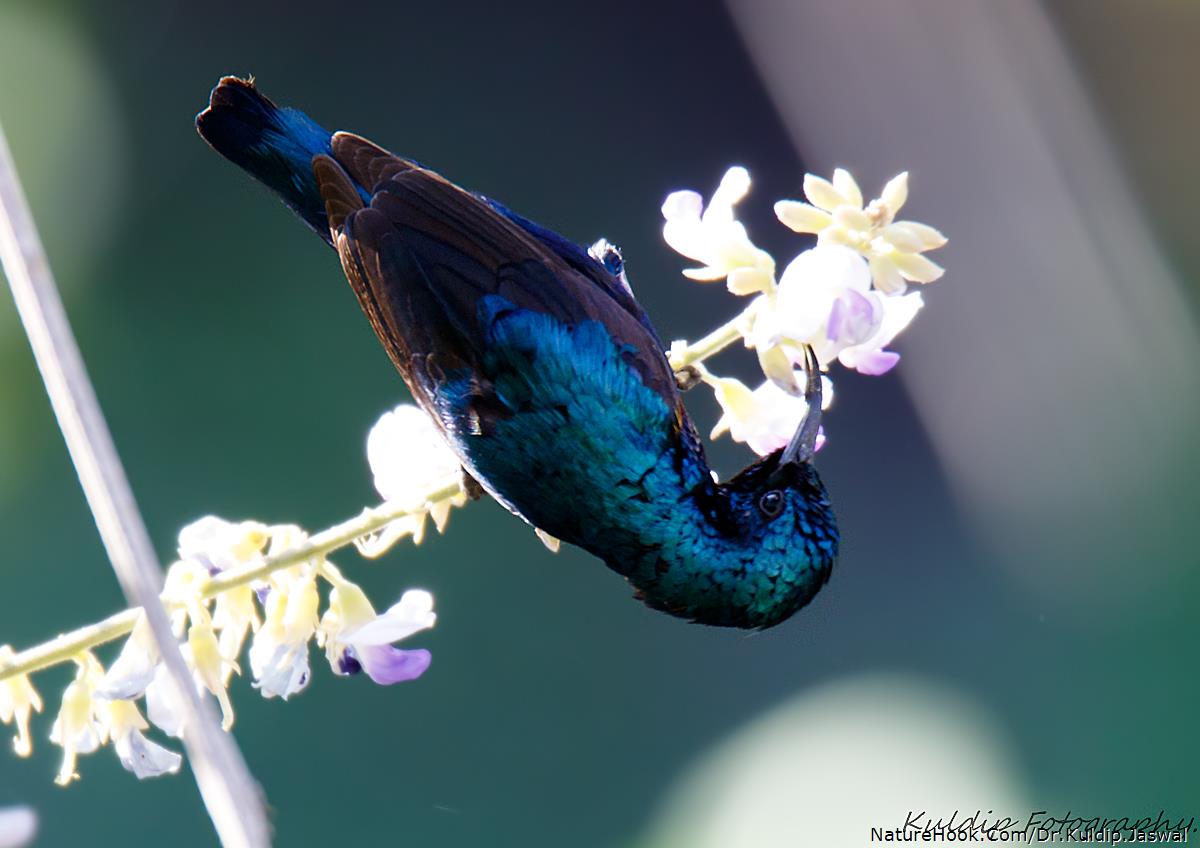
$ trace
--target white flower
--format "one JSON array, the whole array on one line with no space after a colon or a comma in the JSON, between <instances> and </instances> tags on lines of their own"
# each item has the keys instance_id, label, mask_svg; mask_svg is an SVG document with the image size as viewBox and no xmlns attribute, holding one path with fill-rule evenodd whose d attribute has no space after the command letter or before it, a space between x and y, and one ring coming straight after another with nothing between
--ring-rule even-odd
<instances>
[{"instance_id":1,"label":"white flower","mask_svg":"<svg viewBox=\"0 0 1200 848\"><path fill-rule=\"evenodd\" d=\"M213 574L245 566L259 559L268 543L273 543L282 528L270 528L258 522L248 521L234 523L209 514L181 529L179 536L179 555L183 561L197 563ZM248 630L257 630L260 622L254 603L253 591L250 586L239 586L221 593L216 597L212 623L213 630L220 633L220 655L231 662L239 655ZM197 593L202 590L205 582L202 575L193 570L194 582L191 588ZM233 666L226 666L223 679L227 682Z\"/></svg>"},{"instance_id":2,"label":"white flower","mask_svg":"<svg viewBox=\"0 0 1200 848\"><path fill-rule=\"evenodd\" d=\"M149 720L167 735L178 738L182 736L184 724L184 705L180 702L165 665L161 663L156 666L154 677L145 692L146 710ZM188 649L186 644L181 649L186 661Z\"/></svg>"},{"instance_id":3,"label":"white flower","mask_svg":"<svg viewBox=\"0 0 1200 848\"><path fill-rule=\"evenodd\" d=\"M382 416L369 432L367 443L368 462L372 471L376 488L385 500L399 504L411 503L417 505L423 503L430 488L454 479L460 472L460 461L446 443L428 414L415 405L402 404Z\"/></svg>"},{"instance_id":4,"label":"white flower","mask_svg":"<svg viewBox=\"0 0 1200 848\"><path fill-rule=\"evenodd\" d=\"M64 753L62 765L54 782L63 787L77 778L76 763L78 754L94 752L107 738L106 727L99 713L101 707L93 698L94 686L103 674L99 664L90 654L84 654L76 661L79 665L75 679L65 688L59 713L53 726L50 736L51 741L62 746Z\"/></svg>"},{"instance_id":5,"label":"white flower","mask_svg":"<svg viewBox=\"0 0 1200 848\"><path fill-rule=\"evenodd\" d=\"M142 613L116 659L96 687L95 697L112 700L137 698L143 694L154 678L159 656L152 637L146 617Z\"/></svg>"},{"instance_id":6,"label":"white flower","mask_svg":"<svg viewBox=\"0 0 1200 848\"><path fill-rule=\"evenodd\" d=\"M30 682L27 674L19 674L0 682L0 722L7 724L15 722L16 732L14 739L14 748L18 756L25 757L31 753L31 742L29 734L29 721L33 711L41 712L43 705L41 698ZM11 662L14 656L12 647L4 644L0 649L0 668Z\"/></svg>"},{"instance_id":7,"label":"white flower","mask_svg":"<svg viewBox=\"0 0 1200 848\"><path fill-rule=\"evenodd\" d=\"M31 843L37 832L38 823L36 814L31 808L25 807L0 808L0 848L21 848Z\"/></svg>"},{"instance_id":8,"label":"white flower","mask_svg":"<svg viewBox=\"0 0 1200 848\"><path fill-rule=\"evenodd\" d=\"M91 752L111 740L122 765L141 779L178 771L182 757L145 738L142 732L150 727L132 700L103 698L98 691L105 678L104 669L89 652L77 657L78 673L64 692L61 709L51 732L51 740L64 748L64 759L55 783L66 785L78 777L75 766L78 755ZM148 709L154 710L156 690L164 687L165 667L159 664L155 678L146 689ZM175 706L164 723L169 732L179 736L178 710Z\"/></svg>"},{"instance_id":9,"label":"white flower","mask_svg":"<svg viewBox=\"0 0 1200 848\"><path fill-rule=\"evenodd\" d=\"M178 772L182 761L181 755L147 739L142 732L150 727L131 700L116 700L108 703L104 710L108 731L119 759L124 767L140 779Z\"/></svg>"},{"instance_id":10,"label":"white flower","mask_svg":"<svg viewBox=\"0 0 1200 848\"><path fill-rule=\"evenodd\" d=\"M661 208L665 221L663 232L664 240L678 253L702 263L704 267L685 270L684 275L696 281L716 281L727 277L730 290L742 295L767 290L774 285L774 259L751 242L744 227L735 217L733 207L749 192L750 178L745 168L733 167L727 171L706 209L701 195L693 191L679 191L669 194Z\"/></svg>"},{"instance_id":11,"label":"white flower","mask_svg":"<svg viewBox=\"0 0 1200 848\"><path fill-rule=\"evenodd\" d=\"M742 382L734 378L720 378L705 374L704 381L712 387L723 413L709 437L714 438L727 430L735 441L744 442L757 454L764 456L785 447L799 428L808 412L808 406L804 398L790 394L769 380L752 391ZM822 375L823 405L827 407L832 400L832 383ZM820 433L817 440L817 450L824 444L824 434Z\"/></svg>"},{"instance_id":12,"label":"white flower","mask_svg":"<svg viewBox=\"0 0 1200 848\"><path fill-rule=\"evenodd\" d=\"M827 366L835 359L862 373L876 375L886 372L900 359L898 353L882 350L908 325L922 304L920 293L887 297L872 289L867 263L859 255L844 246L828 244L806 250L789 263L773 296L764 295L755 316L750 342L758 349L765 374L783 389L797 395L796 384L782 362L772 364L769 355L782 350L788 367L803 363L803 345L810 345L823 366Z\"/></svg>"},{"instance_id":13,"label":"white flower","mask_svg":"<svg viewBox=\"0 0 1200 848\"><path fill-rule=\"evenodd\" d=\"M375 487L388 504L411 508L415 512L391 522L379 535L356 543L362 553L370 557L379 556L405 535L412 535L414 543L419 544L423 539L427 516L431 516L438 531L444 530L452 507L466 504L467 496L461 489L453 496L430 502L429 494L461 481L461 464L429 416L415 405L403 404L384 414L372 428L367 439L368 462L374 476Z\"/></svg>"},{"instance_id":14,"label":"white flower","mask_svg":"<svg viewBox=\"0 0 1200 848\"><path fill-rule=\"evenodd\" d=\"M878 199L874 200L864 209L861 191L851 175L840 167L834 173L832 182L810 174L804 177L804 192L810 203L788 200L779 201L774 208L780 221L796 232L818 234L820 244L843 244L868 259L872 278L877 289L888 294L905 292L906 282L929 283L941 277L944 269L920 254L945 245L946 238L933 227L910 221L894 221L895 216L907 199L907 171L888 181Z\"/></svg>"},{"instance_id":15,"label":"white flower","mask_svg":"<svg viewBox=\"0 0 1200 848\"><path fill-rule=\"evenodd\" d=\"M188 631L188 641L190 664L197 684L211 693L217 698L222 711L222 728L227 731L231 729L234 721L234 712L226 688L226 683L232 671L239 671L236 662L222 657L218 641L205 613L199 622L194 620Z\"/></svg>"},{"instance_id":16,"label":"white flower","mask_svg":"<svg viewBox=\"0 0 1200 848\"><path fill-rule=\"evenodd\" d=\"M145 692L146 713L151 723L168 735L177 738L182 738L185 727L185 706L179 696L165 664L159 663L156 667L154 677ZM185 662L192 671L192 681L198 693L202 696L206 688L194 668L191 645L186 642L179 647Z\"/></svg>"},{"instance_id":17,"label":"white flower","mask_svg":"<svg viewBox=\"0 0 1200 848\"><path fill-rule=\"evenodd\" d=\"M189 618L189 611L199 607L204 607L208 604L203 594L212 574L209 567L196 559L184 559L175 562L168 567L162 597L170 610L172 629L176 636L182 638L185 634Z\"/></svg>"},{"instance_id":18,"label":"white flower","mask_svg":"<svg viewBox=\"0 0 1200 848\"><path fill-rule=\"evenodd\" d=\"M783 344L798 350L807 344L812 346L822 364L827 364L836 354L829 342L827 331L828 323L836 303L851 293L866 295L870 288L870 278L866 262L851 250L841 246L820 246L803 251L786 267L774 296L766 296L756 312L751 341L758 349Z\"/></svg>"},{"instance_id":19,"label":"white flower","mask_svg":"<svg viewBox=\"0 0 1200 848\"><path fill-rule=\"evenodd\" d=\"M184 527L178 536L178 551L181 559L198 561L212 572L225 571L248 563L259 557L270 538L270 529L261 523L250 521L233 523L209 514Z\"/></svg>"},{"instance_id":20,"label":"white flower","mask_svg":"<svg viewBox=\"0 0 1200 848\"><path fill-rule=\"evenodd\" d=\"M178 737L182 732L183 706L176 699L164 664L159 660L143 616L138 622L117 659L95 688L94 697L115 703L122 700L131 700L145 693L150 720L168 734ZM233 724L233 710L225 688L229 674L238 668L236 664L222 655L206 610L201 605L193 608L193 624L188 628L187 641L179 648L199 693L207 691L216 696L222 709L223 726L227 731Z\"/></svg>"},{"instance_id":21,"label":"white flower","mask_svg":"<svg viewBox=\"0 0 1200 848\"><path fill-rule=\"evenodd\" d=\"M224 591L216 597L214 611L212 617L212 628L219 631L219 653L225 662L222 678L226 685L230 676L236 668L236 658L240 655L242 647L248 631L257 631L261 624L255 604L253 589L247 584Z\"/></svg>"},{"instance_id":22,"label":"white flower","mask_svg":"<svg viewBox=\"0 0 1200 848\"><path fill-rule=\"evenodd\" d=\"M252 673L255 679L254 686L260 689L264 697L280 697L284 699L306 687L309 677L308 642L317 630L319 599L315 580L310 570L302 569L272 574L265 606L265 621L255 634L249 653Z\"/></svg>"},{"instance_id":23,"label":"white flower","mask_svg":"<svg viewBox=\"0 0 1200 848\"><path fill-rule=\"evenodd\" d=\"M376 614L368 598L359 586L337 575L330 596L329 607L321 621L321 635L331 667L336 674L350 674L363 670L376 683L384 685L415 679L425 672L431 661L431 654L425 649L406 650L396 649L392 644L422 630L432 627L436 620L432 597L427 591L415 590L406 591L399 602L380 615Z\"/></svg>"}]
</instances>

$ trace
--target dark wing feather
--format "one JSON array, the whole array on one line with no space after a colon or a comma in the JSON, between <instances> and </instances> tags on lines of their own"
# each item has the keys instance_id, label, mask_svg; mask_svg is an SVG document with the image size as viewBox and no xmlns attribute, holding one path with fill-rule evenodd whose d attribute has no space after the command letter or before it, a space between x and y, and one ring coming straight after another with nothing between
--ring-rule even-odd
<instances>
[{"instance_id":1,"label":"dark wing feather","mask_svg":"<svg viewBox=\"0 0 1200 848\"><path fill-rule=\"evenodd\" d=\"M465 365L482 375L484 328L479 326L479 301L487 295L501 295L517 307L550 315L571 326L590 319L604 325L644 381L682 414L682 406L673 376L658 341L635 302L617 302L611 287L603 286L484 201L431 172L396 156L357 136L338 132L331 143L336 161L321 162L316 174L332 220L342 223L334 235L347 274L375 330L411 386L425 375L414 372L417 357L437 356L439 371L451 365ZM370 207L356 209L353 182L368 188Z\"/></svg>"},{"instance_id":2,"label":"dark wing feather","mask_svg":"<svg viewBox=\"0 0 1200 848\"><path fill-rule=\"evenodd\" d=\"M369 193L373 193L377 185L401 172L420 167L415 162L396 155L357 134L340 131L333 134L330 144L334 156L355 182L367 189Z\"/></svg>"}]
</instances>

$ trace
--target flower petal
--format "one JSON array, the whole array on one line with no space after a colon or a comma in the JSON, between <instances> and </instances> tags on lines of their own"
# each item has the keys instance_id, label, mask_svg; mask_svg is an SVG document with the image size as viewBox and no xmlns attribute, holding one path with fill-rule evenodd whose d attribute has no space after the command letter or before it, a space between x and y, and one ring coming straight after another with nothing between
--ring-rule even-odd
<instances>
[{"instance_id":1,"label":"flower petal","mask_svg":"<svg viewBox=\"0 0 1200 848\"><path fill-rule=\"evenodd\" d=\"M128 644L109 669L95 692L95 697L111 700L124 700L136 698L142 695L155 677L156 665L145 652L140 650L128 651Z\"/></svg>"},{"instance_id":2,"label":"flower petal","mask_svg":"<svg viewBox=\"0 0 1200 848\"><path fill-rule=\"evenodd\" d=\"M724 268L713 266L707 266L699 268L691 269L686 269L681 273L689 279L699 282L713 282L718 281L726 277L728 272Z\"/></svg>"},{"instance_id":3,"label":"flower petal","mask_svg":"<svg viewBox=\"0 0 1200 848\"><path fill-rule=\"evenodd\" d=\"M859 344L871 338L879 328L884 312L880 296L875 293L864 293L848 288L835 303L830 315L827 331L828 339L847 346Z\"/></svg>"},{"instance_id":4,"label":"flower petal","mask_svg":"<svg viewBox=\"0 0 1200 848\"><path fill-rule=\"evenodd\" d=\"M744 420L752 414L754 403L753 392L746 385L736 378L719 378L708 375L703 379L713 390L716 399L724 413L717 426L722 433L725 428L733 426L731 422Z\"/></svg>"},{"instance_id":5,"label":"flower petal","mask_svg":"<svg viewBox=\"0 0 1200 848\"><path fill-rule=\"evenodd\" d=\"M140 731L134 730L114 740L114 747L122 765L139 779L144 779L178 772L182 762L181 755L147 739Z\"/></svg>"},{"instance_id":6,"label":"flower petal","mask_svg":"<svg viewBox=\"0 0 1200 848\"><path fill-rule=\"evenodd\" d=\"M770 292L775 286L773 275L759 268L746 267L734 268L729 274L727 281L727 287L730 292L736 295L747 295Z\"/></svg>"},{"instance_id":7,"label":"flower petal","mask_svg":"<svg viewBox=\"0 0 1200 848\"><path fill-rule=\"evenodd\" d=\"M699 223L703 209L703 198L698 192L686 190L669 193L660 209L665 220L670 221L692 222Z\"/></svg>"},{"instance_id":8,"label":"flower petal","mask_svg":"<svg viewBox=\"0 0 1200 848\"><path fill-rule=\"evenodd\" d=\"M831 182L813 174L806 174L803 180L803 187L804 193L809 202L819 209L831 212L839 206L849 203L849 199L840 193Z\"/></svg>"},{"instance_id":9,"label":"flower petal","mask_svg":"<svg viewBox=\"0 0 1200 848\"><path fill-rule=\"evenodd\" d=\"M923 306L923 298L920 292L913 292L904 296L887 298L883 300L884 311L881 323L876 335L871 339L871 343L881 348L890 344L911 322Z\"/></svg>"},{"instance_id":10,"label":"flower petal","mask_svg":"<svg viewBox=\"0 0 1200 848\"><path fill-rule=\"evenodd\" d=\"M908 194L908 172L903 172L888 181L881 193L880 198L887 207L890 214L895 215L903 206L906 202Z\"/></svg>"},{"instance_id":11,"label":"flower petal","mask_svg":"<svg viewBox=\"0 0 1200 848\"><path fill-rule=\"evenodd\" d=\"M750 176L746 168L739 166L735 166L728 169L723 176L717 189L714 193L707 208L703 214L702 219L707 223L714 221L733 221L733 206L743 199L749 191L751 183Z\"/></svg>"},{"instance_id":12,"label":"flower petal","mask_svg":"<svg viewBox=\"0 0 1200 848\"><path fill-rule=\"evenodd\" d=\"M808 233L817 234L832 223L832 217L829 212L817 208L811 204L790 200L781 200L775 204L774 209L777 218L786 226L795 232L804 234Z\"/></svg>"},{"instance_id":13,"label":"flower petal","mask_svg":"<svg viewBox=\"0 0 1200 848\"><path fill-rule=\"evenodd\" d=\"M932 261L921 255L895 251L891 258L901 276L912 282L927 283L935 281L944 274L944 269Z\"/></svg>"},{"instance_id":14,"label":"flower petal","mask_svg":"<svg viewBox=\"0 0 1200 848\"><path fill-rule=\"evenodd\" d=\"M843 364L865 375L879 376L888 372L897 364L900 358L899 354L891 351L879 350L872 350L861 353L856 353L851 356L841 358Z\"/></svg>"},{"instance_id":15,"label":"flower petal","mask_svg":"<svg viewBox=\"0 0 1200 848\"><path fill-rule=\"evenodd\" d=\"M154 679L145 691L146 713L149 720L167 735L178 738L181 736L184 722L184 709L175 696L169 676L164 666L160 665L156 672Z\"/></svg>"},{"instance_id":16,"label":"flower petal","mask_svg":"<svg viewBox=\"0 0 1200 848\"><path fill-rule=\"evenodd\" d=\"M878 329L870 339L860 345L842 350L837 357L845 366L869 375L878 375L888 372L899 360L899 354L883 349L893 341L897 335L905 329L922 307L923 299L919 291L902 296L882 298L883 315Z\"/></svg>"},{"instance_id":17,"label":"flower petal","mask_svg":"<svg viewBox=\"0 0 1200 848\"><path fill-rule=\"evenodd\" d=\"M427 513L422 512L405 516L391 522L380 531L354 540L355 547L363 557L374 559L381 556L402 539L410 535L414 537L414 542L418 544L423 536Z\"/></svg>"},{"instance_id":18,"label":"flower petal","mask_svg":"<svg viewBox=\"0 0 1200 848\"><path fill-rule=\"evenodd\" d=\"M893 251L883 256L872 256L869 261L870 271L875 288L886 294L893 295L903 294L907 288L907 284L899 272L892 258Z\"/></svg>"},{"instance_id":19,"label":"flower petal","mask_svg":"<svg viewBox=\"0 0 1200 848\"><path fill-rule=\"evenodd\" d=\"M848 289L866 293L871 285L867 262L853 250L839 245L819 244L818 246L802 252L786 267L781 277L777 294L770 312L774 313L764 327L769 326L782 337L799 342L816 343L836 299Z\"/></svg>"},{"instance_id":20,"label":"flower petal","mask_svg":"<svg viewBox=\"0 0 1200 848\"><path fill-rule=\"evenodd\" d=\"M386 645L375 645L354 648L361 667L376 684L387 685L416 679L426 672L431 663L431 653L426 649L403 650Z\"/></svg>"},{"instance_id":21,"label":"flower petal","mask_svg":"<svg viewBox=\"0 0 1200 848\"><path fill-rule=\"evenodd\" d=\"M15 722L16 732L13 741L14 750L19 757L26 757L30 755L32 747L29 731L29 721L33 711L42 712L43 701L25 673L11 677L0 683L0 723L6 724ZM15 654L9 645L2 645L0 649L0 665L10 662Z\"/></svg>"},{"instance_id":22,"label":"flower petal","mask_svg":"<svg viewBox=\"0 0 1200 848\"><path fill-rule=\"evenodd\" d=\"M372 621L346 631L339 636L340 640L358 647L366 645L387 645L435 625L436 615L433 611L433 596L422 590L410 590L405 592L400 601Z\"/></svg>"},{"instance_id":23,"label":"flower petal","mask_svg":"<svg viewBox=\"0 0 1200 848\"><path fill-rule=\"evenodd\" d=\"M781 347L774 346L766 348L758 348L758 354L759 362L765 376L782 390L792 395L800 396L804 393L796 379L792 363Z\"/></svg>"},{"instance_id":24,"label":"flower petal","mask_svg":"<svg viewBox=\"0 0 1200 848\"><path fill-rule=\"evenodd\" d=\"M740 382L731 378L707 378L706 382L712 385L725 412L717 427L728 428L733 439L745 443L759 455L766 455L786 445L807 413L807 404L803 398L791 395L769 380L751 392Z\"/></svg>"},{"instance_id":25,"label":"flower petal","mask_svg":"<svg viewBox=\"0 0 1200 848\"><path fill-rule=\"evenodd\" d=\"M843 227L832 224L818 234L818 246L838 246L848 248L857 252L862 240L859 234Z\"/></svg>"},{"instance_id":26,"label":"flower petal","mask_svg":"<svg viewBox=\"0 0 1200 848\"><path fill-rule=\"evenodd\" d=\"M869 231L872 225L872 221L862 209L844 205L838 208L832 216L835 226L854 231Z\"/></svg>"},{"instance_id":27,"label":"flower petal","mask_svg":"<svg viewBox=\"0 0 1200 848\"><path fill-rule=\"evenodd\" d=\"M433 520L434 525L439 534L443 533L448 522L451 509L454 504L447 500L443 500L432 504L429 514Z\"/></svg>"},{"instance_id":28,"label":"flower petal","mask_svg":"<svg viewBox=\"0 0 1200 848\"><path fill-rule=\"evenodd\" d=\"M860 188L851 174L846 169L836 168L833 174L832 185L851 205L860 209L863 205L863 198Z\"/></svg>"},{"instance_id":29,"label":"flower petal","mask_svg":"<svg viewBox=\"0 0 1200 848\"><path fill-rule=\"evenodd\" d=\"M272 645L273 651L267 656L260 656L266 652L260 651L257 664L255 648L259 645L257 639L250 652L251 663L256 679L252 686L259 689L264 698L279 697L284 700L304 689L309 682L310 672L307 642L293 645L285 643Z\"/></svg>"},{"instance_id":30,"label":"flower petal","mask_svg":"<svg viewBox=\"0 0 1200 848\"><path fill-rule=\"evenodd\" d=\"M426 412L411 404L402 404L383 415L372 428L367 438L367 453L376 488L385 500L404 504L420 502L429 489L459 473L460 463Z\"/></svg>"},{"instance_id":31,"label":"flower petal","mask_svg":"<svg viewBox=\"0 0 1200 848\"><path fill-rule=\"evenodd\" d=\"M881 234L885 239L909 252L921 252L939 248L945 245L948 240L942 233L935 228L928 225L912 221L899 221L885 228ZM896 237L897 233L908 243L915 247L901 247L901 241Z\"/></svg>"}]
</instances>

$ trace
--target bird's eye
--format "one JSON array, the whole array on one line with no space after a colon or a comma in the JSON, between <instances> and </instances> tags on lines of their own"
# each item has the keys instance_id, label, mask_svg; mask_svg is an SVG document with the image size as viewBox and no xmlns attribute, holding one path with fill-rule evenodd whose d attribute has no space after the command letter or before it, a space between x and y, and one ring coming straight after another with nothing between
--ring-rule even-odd
<instances>
[{"instance_id":1,"label":"bird's eye","mask_svg":"<svg viewBox=\"0 0 1200 848\"><path fill-rule=\"evenodd\" d=\"M759 508L764 515L769 518L775 518L781 513L784 505L784 498L782 494L779 490L771 490L764 493L759 500Z\"/></svg>"}]
</instances>

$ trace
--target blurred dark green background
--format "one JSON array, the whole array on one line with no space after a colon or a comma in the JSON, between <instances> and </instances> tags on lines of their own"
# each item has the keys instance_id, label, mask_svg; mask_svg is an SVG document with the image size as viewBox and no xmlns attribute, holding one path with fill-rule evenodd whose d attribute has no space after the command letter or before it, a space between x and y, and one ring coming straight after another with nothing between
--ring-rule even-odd
<instances>
[{"instance_id":1,"label":"blurred dark green background","mask_svg":"<svg viewBox=\"0 0 1200 848\"><path fill-rule=\"evenodd\" d=\"M820 467L838 508L846 545L833 581L810 608L782 627L756 636L690 626L642 608L618 578L577 550L550 555L525 526L489 502L456 512L446 535L369 563L348 552L336 560L381 603L416 585L435 592L439 626L413 642L434 651L434 667L419 683L382 689L362 679L335 680L316 655L314 683L291 703L265 702L240 678L233 684L238 739L271 804L280 845L550 846L860 844L888 803L943 810L974 803L1007 811L1200 814L1196 704L1197 589L1194 383L1165 383L1158 402L1130 408L1117 379L1101 416L1155 434L1153 446L1091 439L1098 409L1073 394L1070 372L1054 378L1059 439L1010 450L982 438L966 452L947 449L900 375L919 364L926 382L952 382L964 366L948 347L880 379L841 378ZM623 246L636 291L666 338L696 337L733 314L733 297L686 281L659 235L661 198L680 186L710 192L727 164L746 164L757 184L743 211L754 238L784 261L804 245L773 220L771 201L798 193L805 167L826 172L824 157L787 128L741 33L768 4L496 4L147 2L109 4L0 2L0 112L99 394L155 542L168 559L179 527L205 513L322 528L374 501L363 445L368 426L405 392L364 321L330 250L197 139L191 122L219 75L253 73L265 93L334 127L357 130L586 244L602 234ZM1047 18L1097 117L1096 132L1134 185L1130 200L1183 303L1196 304L1194 101L1200 14L1192 3L1050 3ZM23 648L122 605L9 300L0 296L0 642ZM0 805L31 804L43 820L39 843L212 845L215 839L189 776L136 784L107 749L81 761L82 782L64 791L52 785L58 750L45 740L67 674L59 669L36 678L48 702L31 761L0 755ZM982 260L970 250L974 233L1021 253L1033 244L978 198L979 218L960 216L939 200L936 169L914 170L912 214L948 232L947 279L934 285L911 338L953 339L957 311L980 313ZM1066 494L1026 512L971 485L972 457L993 454L1036 494L1049 473ZM1069 353L1063 336L1030 338L1012 331L1005 346L1031 352L1039 375ZM821 65L795 84L827 90L829 105L814 121L839 125L838 66ZM843 160L871 191L899 168L886 161ZM1174 351L1196 352L1193 306L1174 311ZM845 61L887 76L886 58L846 42ZM931 138L956 131L964 116L944 111L920 127ZM846 138L846 149L882 148L913 131ZM749 457L727 441L713 450L726 474ZM709 397L689 399L702 429L716 418ZM751 375L751 357L722 358L722 371ZM1141 375L1167 366L1125 346ZM984 402L994 375L965 380ZM1013 315L1045 308L1013 297ZM1052 293L1064 276L1035 281ZM1049 413L1031 402L1023 421Z\"/></svg>"}]
</instances>

